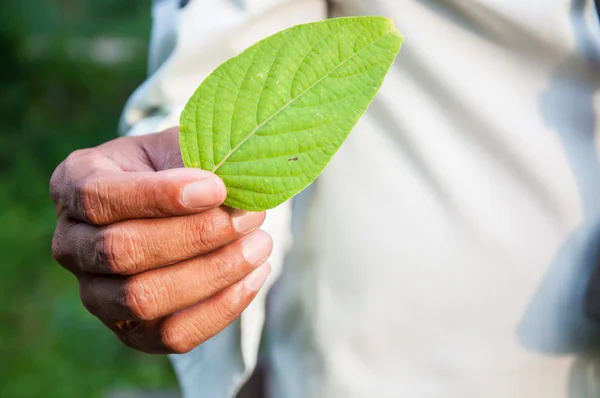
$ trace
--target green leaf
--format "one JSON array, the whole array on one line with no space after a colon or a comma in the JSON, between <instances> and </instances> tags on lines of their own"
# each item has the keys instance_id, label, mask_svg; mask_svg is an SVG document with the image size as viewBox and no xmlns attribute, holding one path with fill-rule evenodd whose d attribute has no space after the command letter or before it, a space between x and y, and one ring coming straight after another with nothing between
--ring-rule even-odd
<instances>
[{"instance_id":1,"label":"green leaf","mask_svg":"<svg viewBox=\"0 0 600 398\"><path fill-rule=\"evenodd\" d=\"M294 196L314 181L337 151L377 93L404 40L391 20L383 17L346 17L295 26L262 40L220 66L206 78L187 103L180 117L180 145L185 166L204 169L215 173L225 182L228 193L225 205L250 211L260 211L275 207Z\"/></svg>"}]
</instances>

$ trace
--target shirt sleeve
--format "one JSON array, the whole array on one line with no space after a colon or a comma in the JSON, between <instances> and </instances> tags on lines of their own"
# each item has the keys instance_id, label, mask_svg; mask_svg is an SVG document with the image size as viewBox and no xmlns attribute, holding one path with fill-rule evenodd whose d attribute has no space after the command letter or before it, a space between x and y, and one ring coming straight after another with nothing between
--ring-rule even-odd
<instances>
[{"instance_id":1,"label":"shirt sleeve","mask_svg":"<svg viewBox=\"0 0 600 398\"><path fill-rule=\"evenodd\" d=\"M216 67L262 38L294 25L324 19L327 13L326 0L154 0L152 14L153 20L148 63L149 77L130 97L121 116L119 130L122 135L139 135L150 134L179 124L179 115L189 98L200 84ZM187 354L170 356L184 397L233 397L255 368L265 316L265 298L268 291L281 272L285 254L291 243L291 204L286 203L269 211L263 228L273 236L274 249L270 259L272 272L264 287L240 318L218 335Z\"/></svg>"}]
</instances>

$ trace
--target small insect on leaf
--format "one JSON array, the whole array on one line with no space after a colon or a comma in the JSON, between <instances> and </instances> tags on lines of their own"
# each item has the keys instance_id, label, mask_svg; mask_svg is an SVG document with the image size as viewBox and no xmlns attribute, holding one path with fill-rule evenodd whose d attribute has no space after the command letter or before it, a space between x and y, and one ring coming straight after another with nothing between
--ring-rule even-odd
<instances>
[{"instance_id":1,"label":"small insect on leaf","mask_svg":"<svg viewBox=\"0 0 600 398\"><path fill-rule=\"evenodd\" d=\"M376 95L401 47L403 38L390 19L370 16L340 18L295 26L260 41L221 65L205 79L189 100L180 117L180 146L185 166L204 169L215 173L223 180L227 188L226 205L250 211L261 211L275 207L296 195L314 181L338 150Z\"/></svg>"}]
</instances>

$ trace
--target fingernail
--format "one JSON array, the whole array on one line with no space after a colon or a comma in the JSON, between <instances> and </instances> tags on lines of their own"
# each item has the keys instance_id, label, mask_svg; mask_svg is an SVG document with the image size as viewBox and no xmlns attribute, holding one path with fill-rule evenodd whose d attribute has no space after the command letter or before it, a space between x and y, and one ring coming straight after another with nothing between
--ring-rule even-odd
<instances>
[{"instance_id":1,"label":"fingernail","mask_svg":"<svg viewBox=\"0 0 600 398\"><path fill-rule=\"evenodd\" d=\"M249 264L258 265L262 262L267 259L271 252L272 245L270 236L265 231L258 230L242 240L242 255Z\"/></svg>"},{"instance_id":2,"label":"fingernail","mask_svg":"<svg viewBox=\"0 0 600 398\"><path fill-rule=\"evenodd\" d=\"M184 187L182 195L182 200L188 207L197 209L216 205L220 202L222 195L220 184L211 177L206 178L189 184Z\"/></svg>"},{"instance_id":3,"label":"fingernail","mask_svg":"<svg viewBox=\"0 0 600 398\"><path fill-rule=\"evenodd\" d=\"M264 213L256 212L244 212L238 215L234 215L232 220L235 231L239 233L243 233L258 227L263 223L264 219Z\"/></svg>"},{"instance_id":4,"label":"fingernail","mask_svg":"<svg viewBox=\"0 0 600 398\"><path fill-rule=\"evenodd\" d=\"M271 271L270 263L266 262L254 271L244 279L244 287L248 293L253 293L259 290L263 285Z\"/></svg>"}]
</instances>

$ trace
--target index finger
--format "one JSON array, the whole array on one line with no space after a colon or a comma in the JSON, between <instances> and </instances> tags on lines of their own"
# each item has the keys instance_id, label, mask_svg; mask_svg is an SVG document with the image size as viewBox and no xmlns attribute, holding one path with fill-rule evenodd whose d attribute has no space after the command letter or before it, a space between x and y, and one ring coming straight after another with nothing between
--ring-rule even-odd
<instances>
[{"instance_id":1,"label":"index finger","mask_svg":"<svg viewBox=\"0 0 600 398\"><path fill-rule=\"evenodd\" d=\"M155 172L149 171L132 172L97 169L89 175L76 173L66 176L64 171L56 174L63 177L52 178L51 187L57 206L62 206L71 218L97 225L106 225L123 220L188 215L208 210L222 204L226 196L226 189L222 181L215 175L207 171L196 169L174 169Z\"/></svg>"}]
</instances>

